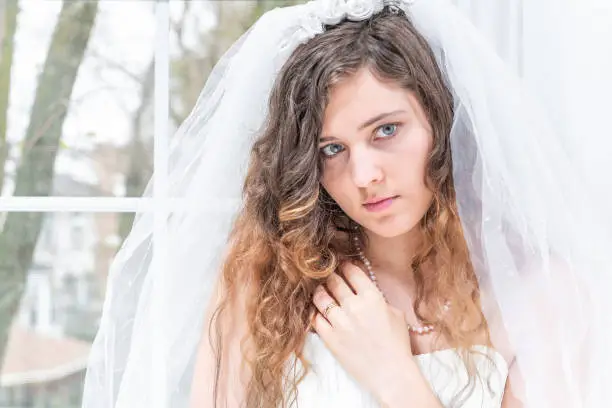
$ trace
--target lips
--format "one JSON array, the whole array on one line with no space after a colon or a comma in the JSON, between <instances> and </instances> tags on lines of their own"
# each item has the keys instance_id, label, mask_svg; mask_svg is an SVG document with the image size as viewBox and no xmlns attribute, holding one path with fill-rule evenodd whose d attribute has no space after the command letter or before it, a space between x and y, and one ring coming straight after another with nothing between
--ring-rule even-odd
<instances>
[{"instance_id":1,"label":"lips","mask_svg":"<svg viewBox=\"0 0 612 408\"><path fill-rule=\"evenodd\" d=\"M364 208L369 211L381 211L389 207L398 196L389 196L391 197L370 199L363 204Z\"/></svg>"},{"instance_id":2,"label":"lips","mask_svg":"<svg viewBox=\"0 0 612 408\"><path fill-rule=\"evenodd\" d=\"M379 203L391 198L393 198L393 196L389 196L389 197L380 198L376 198L368 200L363 204L365 205L371 205Z\"/></svg>"}]
</instances>

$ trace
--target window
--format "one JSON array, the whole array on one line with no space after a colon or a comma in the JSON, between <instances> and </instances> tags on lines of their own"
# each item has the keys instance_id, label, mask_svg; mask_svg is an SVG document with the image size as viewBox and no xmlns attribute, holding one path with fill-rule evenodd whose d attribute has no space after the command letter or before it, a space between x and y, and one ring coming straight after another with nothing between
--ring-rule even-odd
<instances>
[{"instance_id":1,"label":"window","mask_svg":"<svg viewBox=\"0 0 612 408\"><path fill-rule=\"evenodd\" d=\"M50 0L43 2L20 1L14 35L9 35L12 52L9 102L0 111L6 114L8 148L0 179L0 254L13 269L9 275L23 277L26 284L23 289L18 280L1 279L2 293L27 293L27 300L18 305L20 299L3 300L1 313L7 313L16 306L15 324L10 329L9 345L1 352L12 357L5 358L0 399L31 406L49 403L68 408L79 408L84 366L60 379L46 382L40 373L49 368L49 356L54 353L53 361L66 366L87 353L98 327L109 266L128 232L137 211L161 213L167 183L169 124L169 2L101 0L97 3ZM140 198L155 169L154 192L150 198ZM37 372L37 382L31 384L18 373ZM12 13L12 1L0 3L0 13ZM30 348L26 354L19 348L26 345Z\"/></svg>"}]
</instances>

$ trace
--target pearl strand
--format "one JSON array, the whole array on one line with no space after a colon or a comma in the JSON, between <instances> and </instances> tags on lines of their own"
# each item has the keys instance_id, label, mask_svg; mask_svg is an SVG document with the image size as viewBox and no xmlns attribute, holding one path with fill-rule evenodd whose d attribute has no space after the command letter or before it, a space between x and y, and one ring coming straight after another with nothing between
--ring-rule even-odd
<instances>
[{"instance_id":1,"label":"pearl strand","mask_svg":"<svg viewBox=\"0 0 612 408\"><path fill-rule=\"evenodd\" d=\"M387 297L378 284L376 276L371 266L370 262L365 255L359 243L359 238L354 235L353 239L360 258L365 265L367 269L369 277L376 286L381 293L386 302L389 303ZM412 325L407 322L408 330L411 332L420 335L428 334L435 330L434 326L432 324L420 325ZM448 302L445 306L445 309L448 308Z\"/></svg>"}]
</instances>

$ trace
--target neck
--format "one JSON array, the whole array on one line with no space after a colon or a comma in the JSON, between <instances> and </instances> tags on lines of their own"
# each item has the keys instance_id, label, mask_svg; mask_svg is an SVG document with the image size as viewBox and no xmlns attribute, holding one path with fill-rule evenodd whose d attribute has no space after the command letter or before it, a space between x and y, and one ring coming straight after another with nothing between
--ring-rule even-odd
<instances>
[{"instance_id":1,"label":"neck","mask_svg":"<svg viewBox=\"0 0 612 408\"><path fill-rule=\"evenodd\" d=\"M414 229L403 235L395 237L383 237L368 231L367 233L367 246L364 250L365 255L370 261L377 275L395 275L398 277L407 278L412 277L411 268L411 260L420 242L420 235L418 229Z\"/></svg>"}]
</instances>

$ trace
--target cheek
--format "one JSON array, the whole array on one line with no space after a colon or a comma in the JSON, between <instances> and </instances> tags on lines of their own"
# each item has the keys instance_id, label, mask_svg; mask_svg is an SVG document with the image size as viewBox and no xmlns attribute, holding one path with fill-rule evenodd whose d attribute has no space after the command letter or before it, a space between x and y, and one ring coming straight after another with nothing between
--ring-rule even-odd
<instances>
[{"instance_id":1,"label":"cheek","mask_svg":"<svg viewBox=\"0 0 612 408\"><path fill-rule=\"evenodd\" d=\"M412 183L417 200L421 203L420 210L425 211L430 205L433 198L433 193L428 186L428 158L432 148L432 136L428 133L423 139L416 150L414 165L411 174L413 174Z\"/></svg>"},{"instance_id":2,"label":"cheek","mask_svg":"<svg viewBox=\"0 0 612 408\"><path fill-rule=\"evenodd\" d=\"M425 132L412 138L399 149L399 153L394 161L394 177L403 185L417 191L426 188L426 177L428 156L431 149L431 137L428 133Z\"/></svg>"},{"instance_id":3,"label":"cheek","mask_svg":"<svg viewBox=\"0 0 612 408\"><path fill-rule=\"evenodd\" d=\"M320 181L320 182L323 187L327 192L338 204L342 205L343 197L346 196L346 187L339 176L330 171L326 171Z\"/></svg>"},{"instance_id":4,"label":"cheek","mask_svg":"<svg viewBox=\"0 0 612 408\"><path fill-rule=\"evenodd\" d=\"M354 205L359 202L358 192L351 181L349 175L345 172L333 166L329 166L333 168L323 172L323 175L320 180L321 185L344 212L348 214L352 214Z\"/></svg>"}]
</instances>

